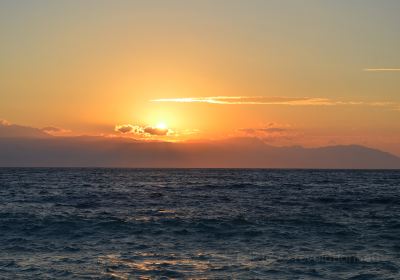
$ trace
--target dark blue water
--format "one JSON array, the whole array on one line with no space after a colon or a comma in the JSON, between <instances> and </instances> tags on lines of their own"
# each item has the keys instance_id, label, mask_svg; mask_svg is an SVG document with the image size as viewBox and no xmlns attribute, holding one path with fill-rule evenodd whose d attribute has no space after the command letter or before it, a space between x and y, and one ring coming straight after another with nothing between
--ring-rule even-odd
<instances>
[{"instance_id":1,"label":"dark blue water","mask_svg":"<svg viewBox=\"0 0 400 280\"><path fill-rule=\"evenodd\" d=\"M400 171L238 170L171 170L87 169L0 169L0 279L245 279L400 279Z\"/></svg>"}]
</instances>

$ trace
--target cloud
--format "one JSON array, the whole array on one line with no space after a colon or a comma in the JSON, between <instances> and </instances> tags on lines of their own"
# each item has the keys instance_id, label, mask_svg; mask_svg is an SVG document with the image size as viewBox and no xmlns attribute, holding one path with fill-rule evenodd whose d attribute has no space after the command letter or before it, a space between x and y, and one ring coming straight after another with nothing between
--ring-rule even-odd
<instances>
[{"instance_id":1,"label":"cloud","mask_svg":"<svg viewBox=\"0 0 400 280\"><path fill-rule=\"evenodd\" d=\"M127 124L129 125L118 125L115 127L115 131L123 133L127 133L134 132L135 128L136 127L131 125Z\"/></svg>"},{"instance_id":2,"label":"cloud","mask_svg":"<svg viewBox=\"0 0 400 280\"><path fill-rule=\"evenodd\" d=\"M140 126L128 124L124 124L122 125L118 125L115 127L115 131L125 134L129 133L131 134L135 134L139 136L163 136L167 135L173 131L167 128L161 128L149 126Z\"/></svg>"},{"instance_id":3,"label":"cloud","mask_svg":"<svg viewBox=\"0 0 400 280\"><path fill-rule=\"evenodd\" d=\"M256 137L269 142L277 140L291 140L296 134L291 128L289 125L285 125L271 122L267 124L260 127L252 128L241 128L237 130L240 133L245 135L246 136Z\"/></svg>"},{"instance_id":4,"label":"cloud","mask_svg":"<svg viewBox=\"0 0 400 280\"><path fill-rule=\"evenodd\" d=\"M0 126L9 126L12 124L6 120L2 119L0 119Z\"/></svg>"},{"instance_id":5,"label":"cloud","mask_svg":"<svg viewBox=\"0 0 400 280\"><path fill-rule=\"evenodd\" d=\"M41 138L50 137L51 135L37 128L26 126L24 126L13 124L5 120L0 120L0 137L5 138Z\"/></svg>"},{"instance_id":6,"label":"cloud","mask_svg":"<svg viewBox=\"0 0 400 280\"><path fill-rule=\"evenodd\" d=\"M52 126L48 126L41 129L44 132L54 136L64 136L71 133L71 131L66 129L56 127Z\"/></svg>"},{"instance_id":7,"label":"cloud","mask_svg":"<svg viewBox=\"0 0 400 280\"><path fill-rule=\"evenodd\" d=\"M260 105L325 105L332 105L332 101L328 99L324 98L314 98L302 97L298 98L286 97L275 97L253 96L215 96L213 97L200 97L178 98L173 98L155 99L150 101L155 102L166 102L189 103L198 103L221 104L233 105L237 104Z\"/></svg>"},{"instance_id":8,"label":"cloud","mask_svg":"<svg viewBox=\"0 0 400 280\"><path fill-rule=\"evenodd\" d=\"M400 70L400 68L366 68L364 69L363 70L363 71L370 72L399 72Z\"/></svg>"},{"instance_id":9,"label":"cloud","mask_svg":"<svg viewBox=\"0 0 400 280\"><path fill-rule=\"evenodd\" d=\"M144 132L152 135L156 135L160 136L167 135L168 131L168 129L166 128L160 128L147 126L147 127L144 128Z\"/></svg>"},{"instance_id":10,"label":"cloud","mask_svg":"<svg viewBox=\"0 0 400 280\"><path fill-rule=\"evenodd\" d=\"M284 132L290 130L290 126L288 125L280 124L273 122L269 122L271 123L266 124L261 127L253 128L245 128L237 129L240 131L251 134L254 133L260 132L265 133L279 133Z\"/></svg>"},{"instance_id":11,"label":"cloud","mask_svg":"<svg viewBox=\"0 0 400 280\"><path fill-rule=\"evenodd\" d=\"M237 130L248 134L256 134L261 132L264 133L279 133L286 132L287 130L286 128L274 127L268 127L264 128L247 128L239 129Z\"/></svg>"},{"instance_id":12,"label":"cloud","mask_svg":"<svg viewBox=\"0 0 400 280\"><path fill-rule=\"evenodd\" d=\"M42 128L42 131L49 132L58 132L63 131L59 128L55 127L46 127Z\"/></svg>"},{"instance_id":13,"label":"cloud","mask_svg":"<svg viewBox=\"0 0 400 280\"><path fill-rule=\"evenodd\" d=\"M378 101L374 102L356 101L351 101L335 100L326 98L292 97L275 97L253 96L216 96L214 97L200 97L178 98L166 98L149 100L152 102L164 102L187 103L202 103L226 105L276 105L299 106L337 106L341 105L344 106L360 106L381 107L385 107L391 109L399 108L400 104L395 102Z\"/></svg>"},{"instance_id":14,"label":"cloud","mask_svg":"<svg viewBox=\"0 0 400 280\"><path fill-rule=\"evenodd\" d=\"M270 133L278 133L287 131L287 129L286 128L276 127L266 127L268 128L259 129L262 131Z\"/></svg>"}]
</instances>

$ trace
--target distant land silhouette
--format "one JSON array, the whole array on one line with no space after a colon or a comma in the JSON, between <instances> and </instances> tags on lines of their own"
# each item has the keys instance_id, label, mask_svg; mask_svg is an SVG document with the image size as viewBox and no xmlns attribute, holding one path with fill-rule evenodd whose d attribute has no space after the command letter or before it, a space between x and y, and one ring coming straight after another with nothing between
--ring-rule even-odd
<instances>
[{"instance_id":1,"label":"distant land silhouette","mask_svg":"<svg viewBox=\"0 0 400 280\"><path fill-rule=\"evenodd\" d=\"M86 137L47 137L37 131L30 131L34 134L29 137L4 137L4 135L0 137L0 166L5 167L103 167L196 168L310 168L355 169L400 169L400 158L386 152L357 145L333 146L314 148L304 148L299 146L281 147L271 146L256 138L235 138L218 141L195 143L146 142L124 138Z\"/></svg>"}]
</instances>

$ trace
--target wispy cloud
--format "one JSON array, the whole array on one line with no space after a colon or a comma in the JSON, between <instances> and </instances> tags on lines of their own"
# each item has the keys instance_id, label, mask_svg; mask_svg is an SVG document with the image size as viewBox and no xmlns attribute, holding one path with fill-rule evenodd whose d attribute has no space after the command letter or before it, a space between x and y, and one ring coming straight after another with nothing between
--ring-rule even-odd
<instances>
[{"instance_id":1,"label":"wispy cloud","mask_svg":"<svg viewBox=\"0 0 400 280\"><path fill-rule=\"evenodd\" d=\"M400 68L367 68L363 69L363 71L370 72L400 72Z\"/></svg>"},{"instance_id":2,"label":"wispy cloud","mask_svg":"<svg viewBox=\"0 0 400 280\"><path fill-rule=\"evenodd\" d=\"M235 105L239 104L258 105L295 105L299 106L312 105L334 105L334 102L332 100L324 98L316 98L302 97L298 98L286 97L275 97L253 96L215 96L211 97L199 97L177 98L167 98L150 100L153 102L165 102L188 103L201 103L218 104Z\"/></svg>"},{"instance_id":3,"label":"wispy cloud","mask_svg":"<svg viewBox=\"0 0 400 280\"><path fill-rule=\"evenodd\" d=\"M71 130L69 130L57 127L52 126L48 126L41 129L44 132L51 135L56 136L67 136L72 134Z\"/></svg>"},{"instance_id":4,"label":"wispy cloud","mask_svg":"<svg viewBox=\"0 0 400 280\"><path fill-rule=\"evenodd\" d=\"M240 128L236 131L241 135L259 138L260 139L266 142L272 142L276 141L285 142L293 140L299 134L291 128L290 125L279 124L272 122L264 125L263 126L247 128Z\"/></svg>"},{"instance_id":5,"label":"wispy cloud","mask_svg":"<svg viewBox=\"0 0 400 280\"><path fill-rule=\"evenodd\" d=\"M334 100L326 98L294 97L275 97L253 96L216 96L212 97L198 97L176 98L167 98L150 100L153 102L162 102L185 103L202 103L226 105L277 105L300 106L324 106L347 105L359 105L377 107L384 107L391 108L399 106L398 103L382 101L373 102L357 101Z\"/></svg>"}]
</instances>

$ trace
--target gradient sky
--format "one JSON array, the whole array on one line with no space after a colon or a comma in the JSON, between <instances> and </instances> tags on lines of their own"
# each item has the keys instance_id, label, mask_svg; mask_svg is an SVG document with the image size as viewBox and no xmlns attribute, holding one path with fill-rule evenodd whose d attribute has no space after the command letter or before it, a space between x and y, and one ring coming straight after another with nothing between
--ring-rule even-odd
<instances>
[{"instance_id":1,"label":"gradient sky","mask_svg":"<svg viewBox=\"0 0 400 280\"><path fill-rule=\"evenodd\" d=\"M160 137L165 140L200 139L211 139L234 136L257 136L274 145L299 145L311 146L355 143L383 149L400 155L400 35L400 1L336 0L328 1L318 0L298 1L236 0L188 1L183 0L103 1L99 0L75 1L34 1L2 0L0 4L0 118L14 123L37 127L53 126L69 130L73 134L118 134L114 127L121 125L140 128L165 123L171 130L170 135ZM139 136L134 133L124 133L133 137ZM160 135L147 135L156 138Z\"/></svg>"}]
</instances>

